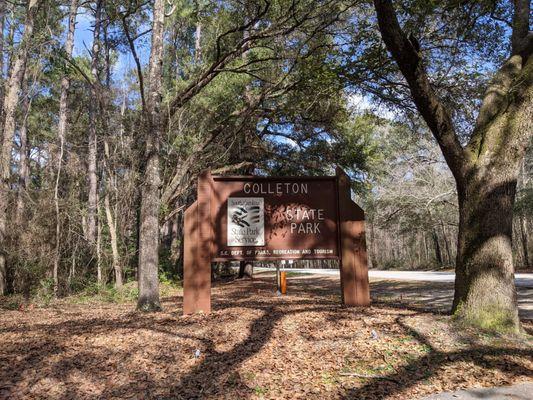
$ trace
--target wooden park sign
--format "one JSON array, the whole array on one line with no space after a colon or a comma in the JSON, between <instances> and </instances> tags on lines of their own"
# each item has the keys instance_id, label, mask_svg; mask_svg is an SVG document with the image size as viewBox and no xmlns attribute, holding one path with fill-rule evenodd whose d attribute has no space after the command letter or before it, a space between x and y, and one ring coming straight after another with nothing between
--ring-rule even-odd
<instances>
[{"instance_id":1,"label":"wooden park sign","mask_svg":"<svg viewBox=\"0 0 533 400\"><path fill-rule=\"evenodd\" d=\"M185 211L184 254L184 291L183 314L201 312L209 313L211 309L211 261L245 260L334 259L340 260L341 291L343 304L347 306L367 306L370 301L363 210L351 200L350 179L341 169L337 169L336 176L318 177L212 176L209 171L202 173L198 180L198 199Z\"/></svg>"}]
</instances>

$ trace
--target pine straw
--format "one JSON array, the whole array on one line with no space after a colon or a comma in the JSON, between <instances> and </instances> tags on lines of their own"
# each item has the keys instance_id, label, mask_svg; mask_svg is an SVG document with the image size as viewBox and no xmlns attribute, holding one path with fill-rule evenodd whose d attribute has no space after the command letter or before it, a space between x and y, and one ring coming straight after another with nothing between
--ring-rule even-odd
<instances>
[{"instance_id":1,"label":"pine straw","mask_svg":"<svg viewBox=\"0 0 533 400\"><path fill-rule=\"evenodd\" d=\"M164 312L148 315L132 311L133 304L110 305L106 304L77 305L63 302L48 308L37 308L26 311L0 311L0 398L19 399L147 399L151 398L266 399L410 399L427 394L460 388L505 385L532 379L533 353L530 340L522 338L505 338L462 332L444 315L421 310L406 303L380 300L371 307L363 309L348 309L340 307L338 282L334 278L293 277L288 280L289 295L281 298L275 296L273 276L263 276L253 281L239 281L220 284L213 288L214 312L208 315L181 316L181 293L164 298ZM526 322L525 326L531 330L533 324Z\"/></svg>"}]
</instances>

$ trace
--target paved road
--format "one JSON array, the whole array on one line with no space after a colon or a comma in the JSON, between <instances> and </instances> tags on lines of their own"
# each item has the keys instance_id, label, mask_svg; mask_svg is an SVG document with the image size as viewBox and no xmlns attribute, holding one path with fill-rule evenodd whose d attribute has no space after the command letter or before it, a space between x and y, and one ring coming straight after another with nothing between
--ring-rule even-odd
<instances>
[{"instance_id":1,"label":"paved road","mask_svg":"<svg viewBox=\"0 0 533 400\"><path fill-rule=\"evenodd\" d=\"M369 270L369 278L380 279L415 281L444 282L454 282L455 278L455 273L451 272L429 271L393 271ZM307 269L291 268L285 270L293 272L310 274L334 276L339 276L339 270L335 269ZM517 286L524 287L533 287L533 273L517 273L515 276L515 282ZM256 268L256 270L274 270L271 268Z\"/></svg>"},{"instance_id":2,"label":"paved road","mask_svg":"<svg viewBox=\"0 0 533 400\"><path fill-rule=\"evenodd\" d=\"M477 400L481 399L492 400L529 400L533 398L533 383L524 383L510 386L487 388L472 389L462 390L454 392L446 392L425 397L421 400Z\"/></svg>"}]
</instances>

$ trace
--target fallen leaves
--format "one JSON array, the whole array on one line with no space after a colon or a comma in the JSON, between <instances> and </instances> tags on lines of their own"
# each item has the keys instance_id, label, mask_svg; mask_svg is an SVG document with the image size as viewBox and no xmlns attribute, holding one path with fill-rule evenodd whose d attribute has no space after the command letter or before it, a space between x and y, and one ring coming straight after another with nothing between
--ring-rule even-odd
<instances>
[{"instance_id":1,"label":"fallen leaves","mask_svg":"<svg viewBox=\"0 0 533 400\"><path fill-rule=\"evenodd\" d=\"M338 282L334 279L313 277L290 277L289 296L275 297L275 280L270 276L213 287L214 312L208 315L181 316L181 297L178 292L164 299L164 311L156 314L133 313L133 304L107 306L62 304L56 308L3 311L0 322L0 399L148 399L152 398L261 399L328 399L347 398L370 399L405 399L444 390L475 386L503 385L530 379L533 367L531 346L528 342L478 336L458 331L446 316L411 309L406 301L399 309L393 302L376 304L368 308L352 309L340 307Z\"/></svg>"}]
</instances>

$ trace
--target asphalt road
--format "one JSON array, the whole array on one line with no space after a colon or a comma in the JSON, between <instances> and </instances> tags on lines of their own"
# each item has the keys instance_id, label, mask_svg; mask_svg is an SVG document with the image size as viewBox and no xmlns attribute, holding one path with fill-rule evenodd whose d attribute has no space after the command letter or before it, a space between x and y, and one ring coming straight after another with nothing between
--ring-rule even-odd
<instances>
[{"instance_id":1,"label":"asphalt road","mask_svg":"<svg viewBox=\"0 0 533 400\"><path fill-rule=\"evenodd\" d=\"M440 282L454 282L455 278L455 273L451 272L429 271L395 271L369 270L369 277L375 279L399 280L406 281L417 281ZM288 268L286 271L309 274L333 276L339 276L339 270L335 269L310 269ZM533 287L533 273L517 273L515 276L515 280L516 286L523 287ZM253 268L257 270L275 270L272 268Z\"/></svg>"},{"instance_id":2,"label":"asphalt road","mask_svg":"<svg viewBox=\"0 0 533 400\"><path fill-rule=\"evenodd\" d=\"M491 400L525 400L532 399L533 387L533 383L524 383L510 386L461 390L454 392L448 392L432 395L428 397L425 397L421 400L476 400L480 399Z\"/></svg>"},{"instance_id":3,"label":"asphalt road","mask_svg":"<svg viewBox=\"0 0 533 400\"><path fill-rule=\"evenodd\" d=\"M453 285L456 275L452 272L430 271L394 271L370 270L369 275L371 282L371 289L372 297L376 299L385 298L395 298L407 300L422 306L427 306L444 311L449 309L453 299ZM517 288L517 299L520 318L533 319L533 273L520 273L514 275ZM339 277L339 269L311 269L287 268L286 271L298 273L332 278ZM275 271L275 268L254 267L254 271ZM432 286L427 282L433 282Z\"/></svg>"}]
</instances>

